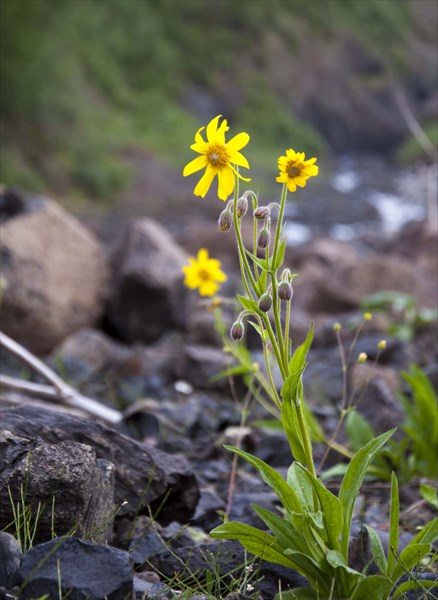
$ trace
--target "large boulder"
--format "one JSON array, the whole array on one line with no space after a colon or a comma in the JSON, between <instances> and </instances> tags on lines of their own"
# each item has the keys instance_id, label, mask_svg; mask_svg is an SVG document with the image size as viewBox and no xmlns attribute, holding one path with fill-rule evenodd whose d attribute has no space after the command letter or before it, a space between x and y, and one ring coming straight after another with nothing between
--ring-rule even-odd
<instances>
[{"instance_id":1,"label":"large boulder","mask_svg":"<svg viewBox=\"0 0 438 600\"><path fill-rule=\"evenodd\" d=\"M141 341L149 343L159 338L164 331L177 327L182 327L184 323L183 301L184 295L182 267L188 262L188 255L162 226L152 219L141 219L132 222L129 226L121 249L114 261L115 273L111 298L108 314L109 321L121 337L127 341Z\"/></svg>"},{"instance_id":2,"label":"large boulder","mask_svg":"<svg viewBox=\"0 0 438 600\"><path fill-rule=\"evenodd\" d=\"M25 209L4 220L1 226L2 309L2 327L6 333L35 353L46 353L53 349L65 336L82 327L92 325L101 317L107 293L108 269L104 254L98 242L90 231L53 201L46 199L33 199L26 202Z\"/></svg>"}]
</instances>

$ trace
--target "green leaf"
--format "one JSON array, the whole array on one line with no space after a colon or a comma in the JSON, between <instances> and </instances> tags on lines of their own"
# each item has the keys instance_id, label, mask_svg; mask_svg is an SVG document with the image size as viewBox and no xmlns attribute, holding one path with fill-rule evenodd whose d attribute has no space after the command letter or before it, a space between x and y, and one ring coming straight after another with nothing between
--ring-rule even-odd
<instances>
[{"instance_id":1,"label":"green leaf","mask_svg":"<svg viewBox=\"0 0 438 600\"><path fill-rule=\"evenodd\" d=\"M421 496L425 500L430 504L438 511L438 496L437 489L429 485L425 484L420 484L419 488Z\"/></svg>"},{"instance_id":2,"label":"green leaf","mask_svg":"<svg viewBox=\"0 0 438 600\"><path fill-rule=\"evenodd\" d=\"M264 480L275 492L278 496L284 507L289 513L294 512L301 512L302 510L301 504L297 493L291 488L280 474L260 459L238 448L226 445L225 448L237 454L243 458L258 470Z\"/></svg>"},{"instance_id":3,"label":"green leaf","mask_svg":"<svg viewBox=\"0 0 438 600\"><path fill-rule=\"evenodd\" d=\"M384 549L380 538L376 531L370 526L365 525L367 529L369 537L371 548L373 558L380 571L383 573L387 573L387 561L385 555Z\"/></svg>"},{"instance_id":4,"label":"green leaf","mask_svg":"<svg viewBox=\"0 0 438 600\"><path fill-rule=\"evenodd\" d=\"M390 512L389 531L387 573L390 577L394 567L396 557L398 553L399 533L399 502L398 483L394 472L392 473L391 480L391 497Z\"/></svg>"},{"instance_id":5,"label":"green leaf","mask_svg":"<svg viewBox=\"0 0 438 600\"><path fill-rule=\"evenodd\" d=\"M395 582L403 575L417 565L431 550L431 544L424 543L414 544L411 542L400 554L396 559L396 563L390 576L392 581Z\"/></svg>"},{"instance_id":6,"label":"green leaf","mask_svg":"<svg viewBox=\"0 0 438 600\"><path fill-rule=\"evenodd\" d=\"M392 583L385 577L378 575L370 575L372 576L367 576L359 581L352 594L349 600L387 600L389 594L392 588Z\"/></svg>"},{"instance_id":7,"label":"green leaf","mask_svg":"<svg viewBox=\"0 0 438 600\"><path fill-rule=\"evenodd\" d=\"M263 343L264 343L269 340L269 335L267 331L266 330L261 328L258 324L252 321L248 321L249 324L256 330L260 337Z\"/></svg>"},{"instance_id":8,"label":"green leaf","mask_svg":"<svg viewBox=\"0 0 438 600\"><path fill-rule=\"evenodd\" d=\"M290 466L287 473L287 483L296 493L299 498L302 508L301 513L304 510L312 511L314 509L313 500L312 484L311 484L299 464L295 460Z\"/></svg>"},{"instance_id":9,"label":"green leaf","mask_svg":"<svg viewBox=\"0 0 438 600\"><path fill-rule=\"evenodd\" d=\"M438 538L438 517L436 517L427 524L421 530L408 545L406 548L411 544L427 543L430 544L434 543Z\"/></svg>"},{"instance_id":10,"label":"green leaf","mask_svg":"<svg viewBox=\"0 0 438 600\"><path fill-rule=\"evenodd\" d=\"M320 504L320 508L324 517L324 523L328 541L332 549L337 550L340 548L339 538L342 531L343 523L342 505L339 499L333 494L314 476L303 466L298 464L296 469L302 472L304 476L311 485L316 493Z\"/></svg>"},{"instance_id":11,"label":"green leaf","mask_svg":"<svg viewBox=\"0 0 438 600\"><path fill-rule=\"evenodd\" d=\"M256 264L263 270L267 272L271 272L270 263L268 258L268 260L259 258L255 254L251 253L248 249L245 248L245 250L246 254L250 257L252 261Z\"/></svg>"},{"instance_id":12,"label":"green leaf","mask_svg":"<svg viewBox=\"0 0 438 600\"><path fill-rule=\"evenodd\" d=\"M269 528L285 554L295 563L295 569L309 579L315 581L319 580L323 581L321 575L324 576L317 562L313 557L314 553L312 547L306 545L301 533L295 529L291 523L268 510L252 504L254 510Z\"/></svg>"},{"instance_id":13,"label":"green leaf","mask_svg":"<svg viewBox=\"0 0 438 600\"><path fill-rule=\"evenodd\" d=\"M236 294L237 297L242 306L245 310L248 310L257 314L258 314L258 305L257 301L251 299L246 297L239 294Z\"/></svg>"},{"instance_id":14,"label":"green leaf","mask_svg":"<svg viewBox=\"0 0 438 600\"><path fill-rule=\"evenodd\" d=\"M356 410L351 410L347 415L345 422L345 427L352 450L356 452L371 440L375 438L375 433L368 421Z\"/></svg>"},{"instance_id":15,"label":"green leaf","mask_svg":"<svg viewBox=\"0 0 438 600\"><path fill-rule=\"evenodd\" d=\"M260 297L264 292L266 292L267 284L267 274L265 270L262 270L256 282L257 291Z\"/></svg>"},{"instance_id":16,"label":"green leaf","mask_svg":"<svg viewBox=\"0 0 438 600\"><path fill-rule=\"evenodd\" d=\"M286 242L287 242L286 238L283 238L280 242L278 246L278 249L277 254L275 258L275 264L274 261L274 256L271 257L271 263L270 267L273 272L280 268L284 261L285 252L286 246Z\"/></svg>"},{"instance_id":17,"label":"green leaf","mask_svg":"<svg viewBox=\"0 0 438 600\"><path fill-rule=\"evenodd\" d=\"M305 341L295 351L289 363L289 373L291 374L302 373L306 365L306 358L311 345L313 340L314 331L314 327L313 322L311 325Z\"/></svg>"},{"instance_id":18,"label":"green leaf","mask_svg":"<svg viewBox=\"0 0 438 600\"><path fill-rule=\"evenodd\" d=\"M423 590L427 592L427 588L435 588L437 584L435 580L422 580L414 579L416 580L407 581L400 584L397 589L391 597L391 600L395 600L401 596L404 598L405 597L405 593L411 590ZM427 595L424 595L424 599L428 597Z\"/></svg>"},{"instance_id":19,"label":"green leaf","mask_svg":"<svg viewBox=\"0 0 438 600\"><path fill-rule=\"evenodd\" d=\"M361 449L356 454L351 461L342 482L339 493L339 499L342 505L344 518L342 533L341 551L347 562L349 537L354 503L368 468L377 453L394 433L396 429L393 429L372 440Z\"/></svg>"},{"instance_id":20,"label":"green leaf","mask_svg":"<svg viewBox=\"0 0 438 600\"><path fill-rule=\"evenodd\" d=\"M251 526L243 523L235 522L229 522L218 526L209 533L212 538L238 540L249 552L265 560L279 564L289 568L294 568L294 562L284 555L280 546L274 537Z\"/></svg>"},{"instance_id":21,"label":"green leaf","mask_svg":"<svg viewBox=\"0 0 438 600\"><path fill-rule=\"evenodd\" d=\"M352 581L359 578L363 577L361 573L356 570L351 568L347 565L343 556L339 551L333 550L328 550L326 554L326 558L328 563L336 569L341 568L348 574L353 576Z\"/></svg>"},{"instance_id":22,"label":"green leaf","mask_svg":"<svg viewBox=\"0 0 438 600\"><path fill-rule=\"evenodd\" d=\"M292 398L285 398L283 395L283 402L281 408L281 419L282 425L290 446L292 454L295 460L306 464L306 456L303 442L300 430L298 424L298 417L295 402ZM302 386L298 388L298 394L302 390Z\"/></svg>"}]
</instances>

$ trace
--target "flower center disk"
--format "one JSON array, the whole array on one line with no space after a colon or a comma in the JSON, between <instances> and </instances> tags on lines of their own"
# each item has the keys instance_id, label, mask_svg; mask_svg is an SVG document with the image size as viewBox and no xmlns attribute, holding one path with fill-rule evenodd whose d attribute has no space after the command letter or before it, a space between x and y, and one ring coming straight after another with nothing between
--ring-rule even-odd
<instances>
[{"instance_id":1,"label":"flower center disk","mask_svg":"<svg viewBox=\"0 0 438 600\"><path fill-rule=\"evenodd\" d=\"M295 177L299 176L301 172L301 168L294 162L290 162L287 166L287 173L289 177Z\"/></svg>"},{"instance_id":2,"label":"flower center disk","mask_svg":"<svg viewBox=\"0 0 438 600\"><path fill-rule=\"evenodd\" d=\"M213 144L215 145L211 145L206 154L207 159L211 165L216 168L221 169L227 165L229 160L229 156L227 150L224 146L217 144Z\"/></svg>"}]
</instances>

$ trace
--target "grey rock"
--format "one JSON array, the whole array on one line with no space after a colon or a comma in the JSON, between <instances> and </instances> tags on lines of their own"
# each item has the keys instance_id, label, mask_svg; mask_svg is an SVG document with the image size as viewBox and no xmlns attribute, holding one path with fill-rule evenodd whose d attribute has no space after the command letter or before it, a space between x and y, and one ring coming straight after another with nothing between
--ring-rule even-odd
<instances>
[{"instance_id":1,"label":"grey rock","mask_svg":"<svg viewBox=\"0 0 438 600\"><path fill-rule=\"evenodd\" d=\"M90 446L72 441L64 441L57 444L39 444L29 452L12 461L3 461L0 467L0 523L3 528L14 520L13 510L20 504L30 508L33 519L39 520L34 541L45 541L53 535L53 529L59 536L72 532L79 536L92 532L96 539L107 540L110 534L109 526L101 527L113 509L113 499L114 485L112 464L102 460L96 460L96 453Z\"/></svg>"},{"instance_id":2,"label":"grey rock","mask_svg":"<svg viewBox=\"0 0 438 600\"><path fill-rule=\"evenodd\" d=\"M96 544L76 538L54 538L49 542L35 546L23 555L22 563L17 573L18 582L22 585L20 596L22 600L31 600L43 594L49 594L49 598L57 598L60 584L63 594L68 595L69 600L133 600L133 567L131 558L127 552L104 545Z\"/></svg>"},{"instance_id":3,"label":"grey rock","mask_svg":"<svg viewBox=\"0 0 438 600\"><path fill-rule=\"evenodd\" d=\"M182 267L187 261L187 255L184 249L179 246L162 226L150 219L141 219L131 223L122 246L114 262L115 272L112 294L108 311L108 317L112 325L126 341L142 341L147 343L157 340L165 330L183 326L184 309L181 302L184 296Z\"/></svg>"},{"instance_id":4,"label":"grey rock","mask_svg":"<svg viewBox=\"0 0 438 600\"><path fill-rule=\"evenodd\" d=\"M17 570L20 565L21 557L21 550L17 541L13 536L3 531L0 534L0 586L10 589L15 583L15 575Z\"/></svg>"},{"instance_id":5,"label":"grey rock","mask_svg":"<svg viewBox=\"0 0 438 600\"><path fill-rule=\"evenodd\" d=\"M118 516L137 514L151 510L160 523L167 524L174 520L185 520L192 516L197 505L199 494L197 482L185 459L181 457L168 455L161 451L131 439L100 423L85 420L65 414L61 415L48 410L27 406L0 411L1 426L17 435L29 438L40 438L48 444L57 444L62 441L73 441L88 445L93 448L98 458L111 462L115 468L115 501L119 506L123 504Z\"/></svg>"}]
</instances>

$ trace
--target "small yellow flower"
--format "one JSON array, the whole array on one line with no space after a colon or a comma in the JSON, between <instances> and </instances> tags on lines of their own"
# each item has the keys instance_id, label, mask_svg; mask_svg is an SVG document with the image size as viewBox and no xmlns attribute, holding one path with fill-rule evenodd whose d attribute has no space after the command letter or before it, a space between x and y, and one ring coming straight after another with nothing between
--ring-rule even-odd
<instances>
[{"instance_id":1,"label":"small yellow flower","mask_svg":"<svg viewBox=\"0 0 438 600\"><path fill-rule=\"evenodd\" d=\"M222 282L227 279L227 275L220 269L221 263L219 260L209 258L208 252L205 248L201 248L198 252L197 258L189 257L189 265L181 268L185 275L184 285L192 289L199 288L199 294L202 296L212 296L217 292L220 287L217 282Z\"/></svg>"},{"instance_id":2,"label":"small yellow flower","mask_svg":"<svg viewBox=\"0 0 438 600\"><path fill-rule=\"evenodd\" d=\"M377 345L378 347L378 349L382 350L386 349L387 343L385 339L383 339L379 341Z\"/></svg>"},{"instance_id":3,"label":"small yellow flower","mask_svg":"<svg viewBox=\"0 0 438 600\"><path fill-rule=\"evenodd\" d=\"M317 159L313 158L305 160L305 152L296 152L292 149L288 149L285 156L279 157L278 161L279 175L276 179L277 182L286 183L289 191L296 192L297 186L301 187L305 187L308 179L313 176L317 175L319 170L315 163Z\"/></svg>"},{"instance_id":4,"label":"small yellow flower","mask_svg":"<svg viewBox=\"0 0 438 600\"><path fill-rule=\"evenodd\" d=\"M373 317L372 313L371 312L367 312L363 314L363 316L364 320L369 321L371 321Z\"/></svg>"},{"instance_id":5,"label":"small yellow flower","mask_svg":"<svg viewBox=\"0 0 438 600\"><path fill-rule=\"evenodd\" d=\"M225 134L229 129L225 118L219 126L219 121L222 115L218 115L210 121L206 128L207 141L200 135L204 127L198 130L195 136L195 143L189 147L201 155L190 162L184 167L183 175L188 176L204 168L206 169L194 190L194 194L201 197L205 197L216 175L218 176L218 197L225 202L234 189L236 175L244 181L250 181L239 174L235 167L241 167L250 168L247 159L239 152L248 142L250 138L247 133L241 132L226 143Z\"/></svg>"}]
</instances>

